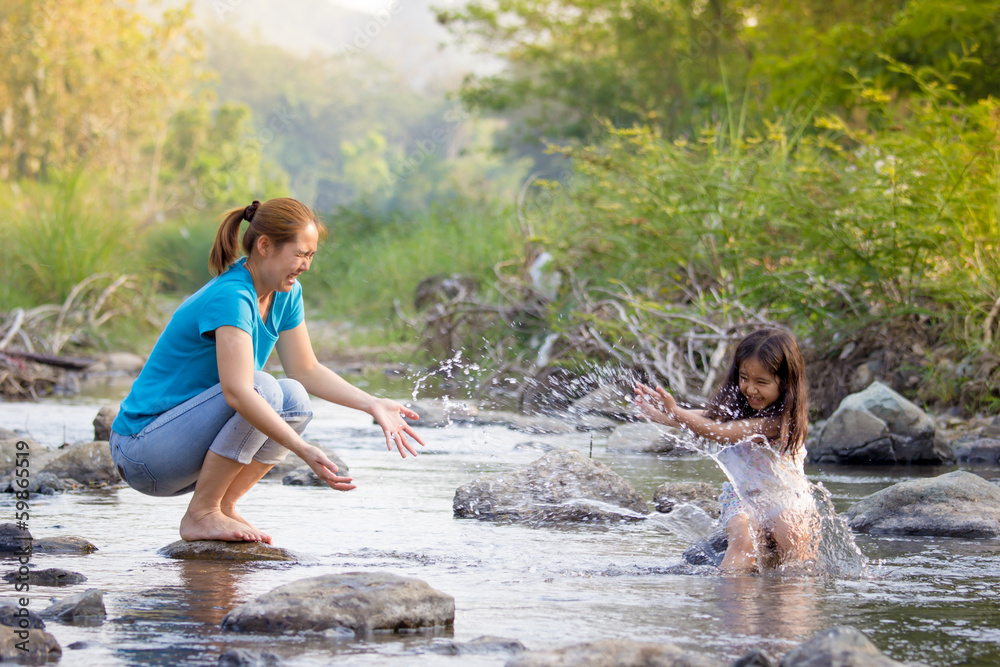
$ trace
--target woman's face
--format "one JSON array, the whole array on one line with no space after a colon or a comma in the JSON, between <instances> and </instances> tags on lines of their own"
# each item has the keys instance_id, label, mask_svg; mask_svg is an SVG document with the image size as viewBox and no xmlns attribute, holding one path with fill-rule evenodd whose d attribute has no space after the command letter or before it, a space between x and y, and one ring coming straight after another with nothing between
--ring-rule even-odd
<instances>
[{"instance_id":1,"label":"woman's face","mask_svg":"<svg viewBox=\"0 0 1000 667\"><path fill-rule=\"evenodd\" d=\"M276 291L287 292L292 289L298 277L310 268L311 262L317 250L319 234L315 226L311 224L306 227L292 240L279 247L272 245L268 247L261 264L271 288Z\"/></svg>"},{"instance_id":2,"label":"woman's face","mask_svg":"<svg viewBox=\"0 0 1000 667\"><path fill-rule=\"evenodd\" d=\"M743 361L739 368L739 390L746 398L753 410L758 411L765 409L776 402L780 395L780 381L773 375L755 358L750 358Z\"/></svg>"}]
</instances>

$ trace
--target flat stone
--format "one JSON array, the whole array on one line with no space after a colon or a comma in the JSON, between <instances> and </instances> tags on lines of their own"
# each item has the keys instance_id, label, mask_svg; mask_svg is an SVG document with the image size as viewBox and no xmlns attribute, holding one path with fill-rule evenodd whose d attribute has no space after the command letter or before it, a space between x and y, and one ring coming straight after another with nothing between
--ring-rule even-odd
<instances>
[{"instance_id":1,"label":"flat stone","mask_svg":"<svg viewBox=\"0 0 1000 667\"><path fill-rule=\"evenodd\" d=\"M481 636L466 642L446 642L432 646L430 652L447 655L478 655L496 653L521 653L527 649L520 640L491 636Z\"/></svg>"},{"instance_id":2,"label":"flat stone","mask_svg":"<svg viewBox=\"0 0 1000 667\"><path fill-rule=\"evenodd\" d=\"M506 663L505 667L707 667L719 667L719 662L697 655L691 654L672 644L658 644L622 639L609 639L583 643L548 651L528 651L514 657Z\"/></svg>"},{"instance_id":3,"label":"flat stone","mask_svg":"<svg viewBox=\"0 0 1000 667\"><path fill-rule=\"evenodd\" d=\"M99 550L96 546L84 538L73 536L62 536L64 537L41 538L33 541L33 550L50 554L89 554Z\"/></svg>"},{"instance_id":4,"label":"flat stone","mask_svg":"<svg viewBox=\"0 0 1000 667\"><path fill-rule=\"evenodd\" d=\"M106 612L103 602L103 591L95 588L59 600L40 612L40 616L66 623L91 623L103 621L106 617Z\"/></svg>"},{"instance_id":5,"label":"flat stone","mask_svg":"<svg viewBox=\"0 0 1000 667\"><path fill-rule=\"evenodd\" d=\"M39 629L27 629L28 637L25 639L18 635L19 630L6 626L0 626L0 661L19 662L23 664L41 664L58 661L62 654L61 647L55 638L45 630ZM18 645L24 645L26 641L27 651L21 650Z\"/></svg>"},{"instance_id":6,"label":"flat stone","mask_svg":"<svg viewBox=\"0 0 1000 667\"><path fill-rule=\"evenodd\" d=\"M302 561L304 558L286 549L259 542L234 542L215 540L200 540L192 541L178 540L158 550L159 554L169 558L189 560L213 560L246 562L247 561Z\"/></svg>"},{"instance_id":7,"label":"flat stone","mask_svg":"<svg viewBox=\"0 0 1000 667\"><path fill-rule=\"evenodd\" d=\"M315 632L348 630L361 637L377 631L396 631L446 627L453 625L455 609L453 598L432 588L422 581L381 572L351 572L324 575L294 582L277 588L238 607L226 615L222 622L223 629L241 632L276 633Z\"/></svg>"},{"instance_id":8,"label":"flat stone","mask_svg":"<svg viewBox=\"0 0 1000 667\"><path fill-rule=\"evenodd\" d=\"M22 575L15 571L4 574L3 580L10 583L24 581L30 586L50 586L57 587L78 584L87 581L86 577L82 574L59 568L48 568L39 570L32 568L27 576Z\"/></svg>"},{"instance_id":9,"label":"flat stone","mask_svg":"<svg viewBox=\"0 0 1000 667\"><path fill-rule=\"evenodd\" d=\"M844 513L852 529L864 533L902 535L915 535L978 538L1000 537L1000 488L977 475L964 471L957 471L932 478L912 480L896 484L862 499Z\"/></svg>"},{"instance_id":10,"label":"flat stone","mask_svg":"<svg viewBox=\"0 0 1000 667\"><path fill-rule=\"evenodd\" d=\"M649 511L644 500L627 481L604 464L586 457L576 450L561 448L548 453L524 467L500 474L486 475L460 487L456 492L453 501L454 515L459 518L474 518L482 520L541 523L555 523L571 521L641 521Z\"/></svg>"},{"instance_id":11,"label":"flat stone","mask_svg":"<svg viewBox=\"0 0 1000 667\"><path fill-rule=\"evenodd\" d=\"M21 528L13 523L2 523L0 526L0 554L13 554L22 553L31 549L32 537L29 531L25 528Z\"/></svg>"},{"instance_id":12,"label":"flat stone","mask_svg":"<svg viewBox=\"0 0 1000 667\"><path fill-rule=\"evenodd\" d=\"M43 619L36 613L25 607L21 607L18 603L13 600L4 600L0 602L0 625L22 629L23 623L27 623L27 628L38 629L43 629L45 626Z\"/></svg>"}]
</instances>

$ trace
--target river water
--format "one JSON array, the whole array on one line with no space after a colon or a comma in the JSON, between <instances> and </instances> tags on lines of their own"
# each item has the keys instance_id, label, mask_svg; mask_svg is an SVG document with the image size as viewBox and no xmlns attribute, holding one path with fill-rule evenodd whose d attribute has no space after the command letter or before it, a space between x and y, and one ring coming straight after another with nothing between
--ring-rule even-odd
<instances>
[{"instance_id":1,"label":"river water","mask_svg":"<svg viewBox=\"0 0 1000 667\"><path fill-rule=\"evenodd\" d=\"M128 489L87 490L31 498L30 530L37 537L76 535L92 541L100 550L88 556L35 555L34 568L61 567L87 575L87 583L63 588L32 588L30 608L38 612L54 598L96 587L104 591L108 620L93 626L46 624L63 648L63 665L214 665L224 650L240 647L275 653L291 665L503 665L508 653L449 655L451 644L486 635L517 639L532 650L606 638L669 642L727 663L756 646L778 656L830 625L855 625L892 658L941 665L1000 665L1000 540L857 537L858 545L872 564L866 577L841 579L795 576L733 576L664 574L666 567L677 564L689 541L669 521L537 528L452 518L454 489L478 476L529 463L554 445L589 452L629 480L648 500L663 481L710 481L718 488L724 477L712 460L696 457L682 459L606 451L604 434L537 436L491 426L424 429L427 448L416 460L388 453L381 435L365 415L319 402L305 436L334 448L349 466L358 488L347 493L262 482L241 504L243 514L274 537L274 543L309 557L309 562L245 565L174 561L158 556L157 549L175 540L187 498L154 499ZM322 574L373 569L421 579L456 598L454 630L345 640L323 637L245 635L221 631L218 623L232 607L285 583ZM0 404L0 426L24 430L45 446L92 439L92 419L105 399ZM827 487L838 512L872 492L904 479L940 474L952 469L807 467L807 475ZM0 522L13 520L13 498L0 496ZM3 599L17 599L12 584L0 583ZM999 478L1000 469L977 469L985 478Z\"/></svg>"}]
</instances>

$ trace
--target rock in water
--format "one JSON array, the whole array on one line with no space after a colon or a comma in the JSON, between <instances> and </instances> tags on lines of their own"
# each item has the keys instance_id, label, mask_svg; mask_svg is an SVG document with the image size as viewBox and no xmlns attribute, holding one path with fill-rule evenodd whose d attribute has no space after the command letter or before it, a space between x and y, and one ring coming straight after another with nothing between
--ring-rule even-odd
<instances>
[{"instance_id":1,"label":"rock in water","mask_svg":"<svg viewBox=\"0 0 1000 667\"><path fill-rule=\"evenodd\" d=\"M110 439L111 427L119 411L119 405L108 405L101 408L93 421L93 425L95 430L94 441L107 441Z\"/></svg>"},{"instance_id":2,"label":"rock in water","mask_svg":"<svg viewBox=\"0 0 1000 667\"><path fill-rule=\"evenodd\" d=\"M972 440L954 443L952 447L955 458L958 463L965 463L975 465L997 465L1000 461L1000 438L978 438Z\"/></svg>"},{"instance_id":3,"label":"rock in water","mask_svg":"<svg viewBox=\"0 0 1000 667\"><path fill-rule=\"evenodd\" d=\"M26 631L28 635L26 639L19 635L22 630L0 625L0 661L18 662L22 664L44 664L58 661L62 654L61 647L53 636L44 630L38 629L30 629ZM27 651L21 650L18 645L27 647Z\"/></svg>"},{"instance_id":4,"label":"rock in water","mask_svg":"<svg viewBox=\"0 0 1000 667\"><path fill-rule=\"evenodd\" d=\"M506 663L505 667L573 667L577 666L596 667L719 667L719 662L685 652L675 645L649 643L620 639L609 639L599 641L583 643L548 651L528 651L514 657Z\"/></svg>"},{"instance_id":5,"label":"rock in water","mask_svg":"<svg viewBox=\"0 0 1000 667\"><path fill-rule=\"evenodd\" d=\"M658 512L669 513L677 505L683 503L690 503L700 508L714 518L718 519L721 512L720 505L712 485L705 482L667 482L659 486L654 492L653 501Z\"/></svg>"},{"instance_id":6,"label":"rock in water","mask_svg":"<svg viewBox=\"0 0 1000 667\"><path fill-rule=\"evenodd\" d=\"M112 459L108 441L95 441L94 442L77 444L56 451L54 457L38 472L46 472L54 474L60 479L69 478L86 485L104 485L118 483L120 479Z\"/></svg>"},{"instance_id":7,"label":"rock in water","mask_svg":"<svg viewBox=\"0 0 1000 667\"><path fill-rule=\"evenodd\" d=\"M827 667L832 665L874 667L917 667L920 663L900 663L882 654L874 644L857 629L845 626L835 626L822 631L805 643L787 653L781 660L781 667Z\"/></svg>"},{"instance_id":8,"label":"rock in water","mask_svg":"<svg viewBox=\"0 0 1000 667\"><path fill-rule=\"evenodd\" d=\"M9 572L3 576L4 581L12 583L24 581L31 586L66 586L85 582L87 578L82 574L59 568L50 568L39 570L31 570L27 576L23 575L16 571Z\"/></svg>"},{"instance_id":9,"label":"rock in water","mask_svg":"<svg viewBox=\"0 0 1000 667\"><path fill-rule=\"evenodd\" d=\"M809 450L810 461L825 463L877 464L916 463L937 464L951 459L951 452L936 436L934 420L915 405L882 383L874 382L862 392L847 396L827 422L819 435L817 444Z\"/></svg>"},{"instance_id":10,"label":"rock in water","mask_svg":"<svg viewBox=\"0 0 1000 667\"><path fill-rule=\"evenodd\" d=\"M246 562L251 561L300 561L304 558L286 549L259 542L234 542L215 540L202 540L190 541L178 540L158 550L159 554L170 558L190 560L213 560Z\"/></svg>"},{"instance_id":11,"label":"rock in water","mask_svg":"<svg viewBox=\"0 0 1000 667\"><path fill-rule=\"evenodd\" d=\"M15 523L2 523L0 526L0 553L4 554L21 553L31 548L32 542L32 537L29 531L25 528L19 528Z\"/></svg>"},{"instance_id":12,"label":"rock in water","mask_svg":"<svg viewBox=\"0 0 1000 667\"><path fill-rule=\"evenodd\" d=\"M281 663L280 658L275 654L268 652L258 652L240 648L238 649L230 649L221 655L217 663L217 667L275 667Z\"/></svg>"},{"instance_id":13,"label":"rock in water","mask_svg":"<svg viewBox=\"0 0 1000 667\"><path fill-rule=\"evenodd\" d=\"M103 602L103 591L96 589L89 589L83 592L60 600L40 612L41 617L54 619L66 623L89 623L103 621L106 617L106 612Z\"/></svg>"},{"instance_id":14,"label":"rock in water","mask_svg":"<svg viewBox=\"0 0 1000 667\"><path fill-rule=\"evenodd\" d=\"M33 541L33 550L49 554L88 554L98 551L98 548L86 539L74 536L62 536L64 537L42 538Z\"/></svg>"},{"instance_id":15,"label":"rock in water","mask_svg":"<svg viewBox=\"0 0 1000 667\"><path fill-rule=\"evenodd\" d=\"M845 516L854 530L874 534L917 535L975 538L1000 536L1000 488L975 474L963 471L956 471L932 478L912 480L896 484L866 497L847 510Z\"/></svg>"},{"instance_id":16,"label":"rock in water","mask_svg":"<svg viewBox=\"0 0 1000 667\"><path fill-rule=\"evenodd\" d=\"M521 521L537 523L552 523L570 521L610 521L641 520L649 511L646 503L629 483L603 463L589 459L576 450L560 448L549 453L521 469L502 474L486 475L460 487L454 497L453 506L455 517L500 521Z\"/></svg>"},{"instance_id":17,"label":"rock in water","mask_svg":"<svg viewBox=\"0 0 1000 667\"><path fill-rule=\"evenodd\" d=\"M277 588L235 609L226 615L222 622L223 629L244 632L279 633L348 629L360 637L378 630L396 631L451 626L454 621L455 605L452 596L439 592L420 580L379 572L353 572L320 576L294 582Z\"/></svg>"}]
</instances>

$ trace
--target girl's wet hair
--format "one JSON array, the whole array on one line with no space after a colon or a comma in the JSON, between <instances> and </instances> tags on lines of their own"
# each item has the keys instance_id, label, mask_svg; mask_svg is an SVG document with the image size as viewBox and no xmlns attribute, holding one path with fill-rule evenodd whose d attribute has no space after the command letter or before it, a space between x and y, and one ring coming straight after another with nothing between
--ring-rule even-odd
<instances>
[{"instance_id":1,"label":"girl's wet hair","mask_svg":"<svg viewBox=\"0 0 1000 667\"><path fill-rule=\"evenodd\" d=\"M804 447L808 425L807 414L808 407L804 363L797 341L788 330L772 328L758 330L745 337L738 345L731 365L719 389L704 412L707 417L722 421L728 421L758 417L773 417L780 420L780 430L776 447L782 453L796 452ZM754 358L779 381L779 398L771 405L759 412L755 411L739 389L739 376L742 363Z\"/></svg>"},{"instance_id":2,"label":"girl's wet hair","mask_svg":"<svg viewBox=\"0 0 1000 667\"><path fill-rule=\"evenodd\" d=\"M258 238L266 236L278 247L295 239L298 233L310 225L315 226L321 240L326 237L326 227L309 207L292 198L273 198L262 203L255 201L249 206L228 211L220 225L210 254L209 265L213 274L218 275L225 271L244 254L251 254ZM244 220L250 221L240 243L239 232Z\"/></svg>"}]
</instances>

